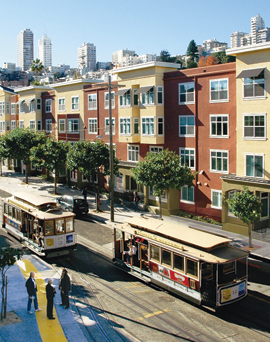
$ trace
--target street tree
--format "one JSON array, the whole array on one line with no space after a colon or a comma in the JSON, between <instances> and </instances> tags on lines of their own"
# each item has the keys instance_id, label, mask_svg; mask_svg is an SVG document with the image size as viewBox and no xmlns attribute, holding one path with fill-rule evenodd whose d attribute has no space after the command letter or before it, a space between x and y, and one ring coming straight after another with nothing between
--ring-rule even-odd
<instances>
[{"instance_id":1,"label":"street tree","mask_svg":"<svg viewBox=\"0 0 270 342\"><path fill-rule=\"evenodd\" d=\"M31 153L30 160L39 167L44 167L48 171L54 172L54 191L57 195L57 182L60 171L66 166L67 154L69 150L68 144L64 141L56 141L51 138L47 138L44 142L39 144L31 149Z\"/></svg>"},{"instance_id":2,"label":"street tree","mask_svg":"<svg viewBox=\"0 0 270 342\"><path fill-rule=\"evenodd\" d=\"M5 143L5 140L3 136L1 136L0 139L0 165L1 163L0 170L0 174L2 177L2 168L3 160L7 158L8 157Z\"/></svg>"},{"instance_id":3,"label":"street tree","mask_svg":"<svg viewBox=\"0 0 270 342\"><path fill-rule=\"evenodd\" d=\"M94 180L97 174L97 180L98 182L95 190L96 192L96 199L97 211L99 211L99 203L100 181L101 175L110 175L110 150L109 146L105 144L102 140L97 139L93 142L87 141L79 141L75 142L73 146L71 146L69 151L67 155L67 167L71 170L76 169L87 178L89 183L91 178ZM114 174L117 175L118 173L118 159L114 156L113 164L114 166Z\"/></svg>"},{"instance_id":4,"label":"street tree","mask_svg":"<svg viewBox=\"0 0 270 342\"><path fill-rule=\"evenodd\" d=\"M191 68L196 68L198 66L196 62L191 60L190 59L187 63L187 67L188 69Z\"/></svg>"},{"instance_id":5,"label":"street tree","mask_svg":"<svg viewBox=\"0 0 270 342\"><path fill-rule=\"evenodd\" d=\"M214 56L219 59L220 63L222 64L227 63L234 62L236 61L236 57L235 56L227 55L225 51L220 51L216 53L212 56Z\"/></svg>"},{"instance_id":6,"label":"street tree","mask_svg":"<svg viewBox=\"0 0 270 342\"><path fill-rule=\"evenodd\" d=\"M169 50L163 50L160 52L159 61L166 62L168 62L170 60L171 56L169 52L167 51Z\"/></svg>"},{"instance_id":7,"label":"street tree","mask_svg":"<svg viewBox=\"0 0 270 342\"><path fill-rule=\"evenodd\" d=\"M181 160L179 155L172 151L167 149L158 153L152 152L148 152L146 156L143 160L139 161L136 167L132 171L135 181L139 184L150 187L153 187L155 195L159 197L159 207L160 219L162 219L161 199L161 195L166 191L170 189L176 189L180 190L185 185L192 186L195 178L190 169L185 166L181 166Z\"/></svg>"},{"instance_id":8,"label":"street tree","mask_svg":"<svg viewBox=\"0 0 270 342\"><path fill-rule=\"evenodd\" d=\"M47 140L45 133L41 132L35 132L28 128L18 128L18 127L13 130L7 133L3 136L5 144L6 150L6 156L10 159L16 159L23 160L24 164L26 164L25 177L26 175L26 184L28 184L28 168L30 164L31 160L31 148L39 144L43 144Z\"/></svg>"},{"instance_id":9,"label":"street tree","mask_svg":"<svg viewBox=\"0 0 270 342\"><path fill-rule=\"evenodd\" d=\"M232 213L242 221L248 225L249 247L252 247L251 240L251 234L252 228L256 219L260 218L262 206L260 199L252 192L245 186L242 191L236 191L231 198L227 199L227 202Z\"/></svg>"},{"instance_id":10,"label":"street tree","mask_svg":"<svg viewBox=\"0 0 270 342\"><path fill-rule=\"evenodd\" d=\"M5 248L1 248L0 251L0 267L2 284L1 287L1 295L2 299L1 308L1 319L6 318L7 298L7 285L8 283L6 273L11 266L14 265L15 262L21 258L22 252L23 251L19 250L9 247Z\"/></svg>"},{"instance_id":11,"label":"street tree","mask_svg":"<svg viewBox=\"0 0 270 342\"><path fill-rule=\"evenodd\" d=\"M38 74L44 70L44 66L42 62L43 61L39 61L41 60L37 58L38 59L33 60L31 66L31 71L35 72L36 74L36 80L38 83Z\"/></svg>"},{"instance_id":12,"label":"street tree","mask_svg":"<svg viewBox=\"0 0 270 342\"><path fill-rule=\"evenodd\" d=\"M195 59L199 57L198 49L195 41L193 40L191 40L188 46L187 50L187 54L190 58L189 57L189 61L191 61L195 62Z\"/></svg>"}]
</instances>

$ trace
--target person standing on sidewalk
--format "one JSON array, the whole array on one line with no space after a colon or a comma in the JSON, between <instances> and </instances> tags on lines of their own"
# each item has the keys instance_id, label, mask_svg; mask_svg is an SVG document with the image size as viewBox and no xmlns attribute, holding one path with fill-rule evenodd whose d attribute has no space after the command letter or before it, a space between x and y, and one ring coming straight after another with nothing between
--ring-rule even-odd
<instances>
[{"instance_id":1,"label":"person standing on sidewalk","mask_svg":"<svg viewBox=\"0 0 270 342\"><path fill-rule=\"evenodd\" d=\"M51 320L55 319L55 317L53 317L53 299L56 293L56 292L55 288L52 287L53 279L49 279L48 282L47 286L46 284L46 289L47 307L47 315L48 319L52 319Z\"/></svg>"},{"instance_id":2,"label":"person standing on sidewalk","mask_svg":"<svg viewBox=\"0 0 270 342\"><path fill-rule=\"evenodd\" d=\"M86 187L82 190L82 194L85 200L87 200L87 187Z\"/></svg>"},{"instance_id":3,"label":"person standing on sidewalk","mask_svg":"<svg viewBox=\"0 0 270 342\"><path fill-rule=\"evenodd\" d=\"M137 194L137 192L134 192L133 199L134 206L135 210L135 212L138 212L138 205L140 198Z\"/></svg>"},{"instance_id":4,"label":"person standing on sidewalk","mask_svg":"<svg viewBox=\"0 0 270 342\"><path fill-rule=\"evenodd\" d=\"M35 272L31 271L33 272L30 272L30 276L26 282L25 286L26 286L29 298L28 299L27 312L30 314L32 314L31 309L32 300L34 299L34 307L36 312L41 311L41 310L38 306L37 294L38 288L37 290L37 285L34 278L35 276Z\"/></svg>"},{"instance_id":5,"label":"person standing on sidewalk","mask_svg":"<svg viewBox=\"0 0 270 342\"><path fill-rule=\"evenodd\" d=\"M69 307L69 292L71 288L70 282L70 278L66 269L63 269L62 275L60 281L59 287L61 291L61 293L62 303L59 305L65 305L65 309L68 309Z\"/></svg>"}]
</instances>

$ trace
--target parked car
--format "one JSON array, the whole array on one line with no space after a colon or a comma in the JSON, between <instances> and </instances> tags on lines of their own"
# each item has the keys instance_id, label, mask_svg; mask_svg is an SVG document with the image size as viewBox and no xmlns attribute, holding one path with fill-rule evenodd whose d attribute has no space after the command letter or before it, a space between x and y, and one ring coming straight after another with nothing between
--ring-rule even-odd
<instances>
[{"instance_id":1,"label":"parked car","mask_svg":"<svg viewBox=\"0 0 270 342\"><path fill-rule=\"evenodd\" d=\"M71 211L77 215L79 216L82 215L86 215L88 212L89 207L87 201L83 198L79 196L69 196L65 195L57 199L61 207L66 210Z\"/></svg>"}]
</instances>

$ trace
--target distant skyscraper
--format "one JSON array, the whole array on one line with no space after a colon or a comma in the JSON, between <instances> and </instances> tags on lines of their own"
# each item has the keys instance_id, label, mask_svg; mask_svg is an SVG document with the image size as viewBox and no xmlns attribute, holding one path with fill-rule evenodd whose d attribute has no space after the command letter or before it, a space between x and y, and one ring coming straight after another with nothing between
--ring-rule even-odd
<instances>
[{"instance_id":1,"label":"distant skyscraper","mask_svg":"<svg viewBox=\"0 0 270 342\"><path fill-rule=\"evenodd\" d=\"M135 55L135 51L126 49L122 50L120 50L112 53L112 63L116 65L123 65L123 59L127 57L133 57Z\"/></svg>"},{"instance_id":2,"label":"distant skyscraper","mask_svg":"<svg viewBox=\"0 0 270 342\"><path fill-rule=\"evenodd\" d=\"M82 47L78 48L78 68L81 69L85 69L88 71L97 69L96 68L96 46L94 46L94 44L87 43L83 43Z\"/></svg>"},{"instance_id":3,"label":"distant skyscraper","mask_svg":"<svg viewBox=\"0 0 270 342\"><path fill-rule=\"evenodd\" d=\"M43 35L41 39L38 41L38 57L43 64L45 68L52 66L52 48L51 39L46 36L48 35Z\"/></svg>"},{"instance_id":4,"label":"distant skyscraper","mask_svg":"<svg viewBox=\"0 0 270 342\"><path fill-rule=\"evenodd\" d=\"M34 36L31 30L29 29L25 29L19 33L17 41L18 41L18 67L20 67L23 71L27 71L30 67L34 58L34 45L33 40Z\"/></svg>"}]
</instances>

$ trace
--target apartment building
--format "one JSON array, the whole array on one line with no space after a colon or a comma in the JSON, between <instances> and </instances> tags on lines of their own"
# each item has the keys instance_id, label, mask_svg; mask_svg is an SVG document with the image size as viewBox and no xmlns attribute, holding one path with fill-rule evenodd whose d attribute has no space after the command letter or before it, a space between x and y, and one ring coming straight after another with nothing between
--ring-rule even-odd
<instances>
[{"instance_id":1,"label":"apartment building","mask_svg":"<svg viewBox=\"0 0 270 342\"><path fill-rule=\"evenodd\" d=\"M17 40L18 46L18 67L20 67L22 71L26 71L29 70L31 65L34 58L34 37L33 32L29 29L25 29L19 33Z\"/></svg>"},{"instance_id":2,"label":"apartment building","mask_svg":"<svg viewBox=\"0 0 270 342\"><path fill-rule=\"evenodd\" d=\"M254 225L253 229L257 231L261 229L269 226L269 204L270 182L270 156L268 138L270 131L269 113L270 103L269 93L270 89L270 42L264 43L226 50L228 54L236 56L236 94L237 98L236 107L237 119L236 123L237 135L237 147L236 156L237 160L236 173L234 173L230 170L229 175L222 175L222 189L224 199L230 197L234 192L243 190L243 186L246 186L260 198L263 205L262 209L261 218ZM248 235L248 226L232 215L228 208L226 201L224 201L222 220L224 229L242 234Z\"/></svg>"},{"instance_id":3,"label":"apartment building","mask_svg":"<svg viewBox=\"0 0 270 342\"><path fill-rule=\"evenodd\" d=\"M78 48L78 68L81 69L85 69L86 71L95 70L96 68L96 46L94 46L94 44L87 43L83 43L83 45L82 46Z\"/></svg>"},{"instance_id":4,"label":"apartment building","mask_svg":"<svg viewBox=\"0 0 270 342\"><path fill-rule=\"evenodd\" d=\"M43 35L41 39L39 40L38 41L38 57L43 64L45 68L51 67L52 65L52 48L51 39L46 36L48 35Z\"/></svg>"},{"instance_id":5,"label":"apartment building","mask_svg":"<svg viewBox=\"0 0 270 342\"><path fill-rule=\"evenodd\" d=\"M13 90L7 87L1 86L0 87L0 134L11 130L11 114L13 110L13 105L11 104L11 100L12 96L16 94Z\"/></svg>"}]
</instances>

